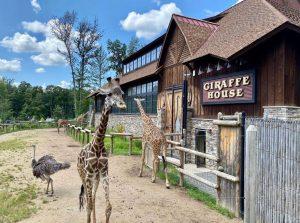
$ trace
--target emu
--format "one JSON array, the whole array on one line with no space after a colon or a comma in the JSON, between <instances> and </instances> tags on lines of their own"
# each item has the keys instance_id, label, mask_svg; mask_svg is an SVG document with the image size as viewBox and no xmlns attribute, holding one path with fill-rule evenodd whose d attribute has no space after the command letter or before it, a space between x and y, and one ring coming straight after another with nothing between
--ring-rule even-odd
<instances>
[{"instance_id":1,"label":"emu","mask_svg":"<svg viewBox=\"0 0 300 223\"><path fill-rule=\"evenodd\" d=\"M54 192L53 187L53 181L51 177L50 176L57 172L61 170L70 168L70 164L68 163L60 163L55 160L53 156L49 155L42 156L37 162L35 158L35 153L36 147L37 146L33 145L33 156L32 163L31 165L33 170L33 174L36 178L40 178L43 181L47 180L47 187L46 194L48 194L49 190L49 185L51 182L51 192L50 196L53 196Z\"/></svg>"}]
</instances>

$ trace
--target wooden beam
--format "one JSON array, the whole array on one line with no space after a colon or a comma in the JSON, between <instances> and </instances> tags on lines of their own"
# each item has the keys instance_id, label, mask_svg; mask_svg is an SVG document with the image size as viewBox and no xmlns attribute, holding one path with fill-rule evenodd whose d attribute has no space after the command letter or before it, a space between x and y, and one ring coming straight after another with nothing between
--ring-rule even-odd
<instances>
[{"instance_id":1,"label":"wooden beam","mask_svg":"<svg viewBox=\"0 0 300 223\"><path fill-rule=\"evenodd\" d=\"M179 172L184 174L185 175L190 177L202 183L206 184L206 185L216 189L218 188L218 185L207 180L192 173L186 170L180 168L176 168Z\"/></svg>"},{"instance_id":2,"label":"wooden beam","mask_svg":"<svg viewBox=\"0 0 300 223\"><path fill-rule=\"evenodd\" d=\"M213 124L223 126L239 126L242 124L238 121L226 120L213 120Z\"/></svg>"},{"instance_id":3,"label":"wooden beam","mask_svg":"<svg viewBox=\"0 0 300 223\"><path fill-rule=\"evenodd\" d=\"M212 160L217 161L215 162L219 162L219 158L213 155L212 155L205 153L200 152L193 150L178 146L176 146L175 149L177 149L177 150L193 154L197 156L198 156Z\"/></svg>"}]
</instances>

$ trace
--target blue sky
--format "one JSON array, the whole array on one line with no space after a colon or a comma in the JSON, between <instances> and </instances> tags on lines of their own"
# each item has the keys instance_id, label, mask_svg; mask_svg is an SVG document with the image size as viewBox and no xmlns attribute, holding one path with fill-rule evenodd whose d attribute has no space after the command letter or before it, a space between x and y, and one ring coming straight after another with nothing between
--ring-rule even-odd
<instances>
[{"instance_id":1,"label":"blue sky","mask_svg":"<svg viewBox=\"0 0 300 223\"><path fill-rule=\"evenodd\" d=\"M1 0L0 19L0 75L9 78L14 79L17 84L22 81L26 81L34 85L47 85L52 84L56 85L67 86L71 79L70 73L68 68L61 57L56 50L60 43L56 41L49 31L50 23L49 21L56 16L61 16L66 10L75 10L78 14L79 19L83 18L92 20L96 17L103 32L102 45L106 43L108 39L119 39L123 42L127 43L131 37L136 36L145 44L152 40L164 32L167 26L172 13L177 13L196 18L202 19L213 15L235 4L238 0L175 0L171 1L163 0L8 0Z\"/></svg>"}]
</instances>

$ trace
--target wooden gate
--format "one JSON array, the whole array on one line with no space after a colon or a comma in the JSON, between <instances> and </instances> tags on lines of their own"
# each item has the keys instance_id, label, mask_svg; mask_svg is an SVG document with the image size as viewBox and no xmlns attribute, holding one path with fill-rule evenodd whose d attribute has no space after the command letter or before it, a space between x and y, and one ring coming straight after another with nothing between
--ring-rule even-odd
<instances>
[{"instance_id":1,"label":"wooden gate","mask_svg":"<svg viewBox=\"0 0 300 223\"><path fill-rule=\"evenodd\" d=\"M165 91L166 105L166 119L165 132L172 133L180 133L182 129L182 89L178 88L173 89Z\"/></svg>"},{"instance_id":2,"label":"wooden gate","mask_svg":"<svg viewBox=\"0 0 300 223\"><path fill-rule=\"evenodd\" d=\"M219 163L218 169L222 171L227 174L240 178L242 169L241 167L242 163L241 160L243 148L243 128L242 113L237 113L231 116L225 116L220 113L218 115L218 120L214 120L214 124L219 125L219 144L218 151ZM241 205L241 182L233 182L229 180L222 178L218 178L218 183L219 187L217 190L218 197L218 201L221 206L225 207L231 211L237 216L241 215L240 211Z\"/></svg>"}]
</instances>

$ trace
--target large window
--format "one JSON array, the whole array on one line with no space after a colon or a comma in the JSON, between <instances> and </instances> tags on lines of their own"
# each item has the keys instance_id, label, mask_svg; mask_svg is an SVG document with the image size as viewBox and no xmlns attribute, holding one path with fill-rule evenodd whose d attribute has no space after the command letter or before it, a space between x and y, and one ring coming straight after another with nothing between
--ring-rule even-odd
<instances>
[{"instance_id":1,"label":"large window","mask_svg":"<svg viewBox=\"0 0 300 223\"><path fill-rule=\"evenodd\" d=\"M158 60L160 54L161 48L161 46L159 46L149 52L135 59L135 60L123 65L123 70L124 74L125 74L132 71L137 69L150 63L154 61Z\"/></svg>"},{"instance_id":2,"label":"large window","mask_svg":"<svg viewBox=\"0 0 300 223\"><path fill-rule=\"evenodd\" d=\"M136 103L133 99L137 97L146 99L142 102L145 112L149 114L156 114L157 112L157 100L158 82L156 81L152 81L154 82L150 82L143 84L131 87L126 90L125 91L124 99L127 106L127 110L115 110L112 112L117 113L127 113L132 114L139 113Z\"/></svg>"}]
</instances>

